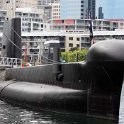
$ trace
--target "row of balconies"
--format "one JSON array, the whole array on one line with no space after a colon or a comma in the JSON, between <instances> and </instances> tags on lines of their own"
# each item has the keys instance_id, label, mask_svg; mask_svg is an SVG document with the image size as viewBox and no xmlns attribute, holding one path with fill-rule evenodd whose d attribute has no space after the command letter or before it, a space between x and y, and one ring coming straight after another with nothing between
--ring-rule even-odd
<instances>
[{"instance_id":1,"label":"row of balconies","mask_svg":"<svg viewBox=\"0 0 124 124\"><path fill-rule=\"evenodd\" d=\"M28 17L39 18L39 14L35 14L25 13L20 13L16 12L16 16L19 17Z\"/></svg>"},{"instance_id":2,"label":"row of balconies","mask_svg":"<svg viewBox=\"0 0 124 124\"><path fill-rule=\"evenodd\" d=\"M73 27L80 26L84 26L84 27L88 26L89 28L89 23L84 23L80 24L82 23L72 24L54 24L56 23L50 25L58 27L57 26L63 27L62 26L64 27L67 26L75 26ZM93 26L107 27L118 27L118 24L108 25L110 24L94 24L93 22Z\"/></svg>"}]
</instances>

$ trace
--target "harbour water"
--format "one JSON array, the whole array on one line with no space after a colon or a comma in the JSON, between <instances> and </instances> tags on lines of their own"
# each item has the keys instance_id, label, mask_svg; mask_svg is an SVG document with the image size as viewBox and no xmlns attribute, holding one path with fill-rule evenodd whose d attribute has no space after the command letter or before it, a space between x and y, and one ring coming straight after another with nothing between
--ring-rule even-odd
<instances>
[{"instance_id":1,"label":"harbour water","mask_svg":"<svg viewBox=\"0 0 124 124\"><path fill-rule=\"evenodd\" d=\"M74 113L69 114L67 113L60 113L49 111L44 110L40 111L35 111L30 108L21 108L21 107L6 103L2 101L0 101L0 124L113 124L113 122L109 120L98 119L94 118L89 118L85 117L82 115Z\"/></svg>"}]
</instances>

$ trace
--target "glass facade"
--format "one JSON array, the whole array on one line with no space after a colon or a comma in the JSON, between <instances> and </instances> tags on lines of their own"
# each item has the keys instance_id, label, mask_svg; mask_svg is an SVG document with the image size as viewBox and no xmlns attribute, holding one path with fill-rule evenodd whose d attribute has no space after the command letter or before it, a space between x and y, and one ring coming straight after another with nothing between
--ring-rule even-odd
<instances>
[{"instance_id":1,"label":"glass facade","mask_svg":"<svg viewBox=\"0 0 124 124\"><path fill-rule=\"evenodd\" d=\"M92 19L95 19L96 17L96 11L95 13L96 9L96 0L88 0L88 11L90 11Z\"/></svg>"},{"instance_id":2,"label":"glass facade","mask_svg":"<svg viewBox=\"0 0 124 124\"><path fill-rule=\"evenodd\" d=\"M60 0L60 19L82 19L86 18L87 14L88 6L87 0Z\"/></svg>"},{"instance_id":3,"label":"glass facade","mask_svg":"<svg viewBox=\"0 0 124 124\"><path fill-rule=\"evenodd\" d=\"M124 9L123 5L124 7L123 2L124 4L124 0L100 0L99 4L98 2L98 6L104 7L103 8L104 18L107 19L120 19L124 18L123 9L124 11L123 7Z\"/></svg>"}]
</instances>

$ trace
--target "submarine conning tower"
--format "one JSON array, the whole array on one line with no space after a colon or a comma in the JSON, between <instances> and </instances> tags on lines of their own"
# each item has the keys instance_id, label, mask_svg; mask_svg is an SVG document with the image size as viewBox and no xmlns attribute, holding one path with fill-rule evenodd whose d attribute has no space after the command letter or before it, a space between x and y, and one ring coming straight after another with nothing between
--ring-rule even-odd
<instances>
[{"instance_id":1,"label":"submarine conning tower","mask_svg":"<svg viewBox=\"0 0 124 124\"><path fill-rule=\"evenodd\" d=\"M118 62L116 61L120 62L123 61L124 63L124 40L110 39L112 40L109 40L101 41L97 43L92 46L91 47L89 50L88 54L87 55L87 59L86 57L87 62L108 62L113 61L114 63L114 61Z\"/></svg>"},{"instance_id":2,"label":"submarine conning tower","mask_svg":"<svg viewBox=\"0 0 124 124\"><path fill-rule=\"evenodd\" d=\"M95 84L99 87L98 89L103 91L104 92L115 93L120 93L121 88L123 80L124 66L124 40L112 39L109 40L101 41L95 44L90 48L88 53L87 56L86 61L87 67L89 71L89 74L92 80L95 80Z\"/></svg>"}]
</instances>

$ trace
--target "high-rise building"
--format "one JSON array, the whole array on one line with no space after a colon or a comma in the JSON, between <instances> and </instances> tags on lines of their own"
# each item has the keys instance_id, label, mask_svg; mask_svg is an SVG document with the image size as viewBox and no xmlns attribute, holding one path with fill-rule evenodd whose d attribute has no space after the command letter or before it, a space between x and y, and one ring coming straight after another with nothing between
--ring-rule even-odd
<instances>
[{"instance_id":1,"label":"high-rise building","mask_svg":"<svg viewBox=\"0 0 124 124\"><path fill-rule=\"evenodd\" d=\"M95 15L96 11L96 0L88 0L88 13L91 13L91 18L94 19L96 18L96 13Z\"/></svg>"},{"instance_id":2,"label":"high-rise building","mask_svg":"<svg viewBox=\"0 0 124 124\"><path fill-rule=\"evenodd\" d=\"M35 8L37 7L37 1L35 0L16 0L16 8L30 7Z\"/></svg>"},{"instance_id":3,"label":"high-rise building","mask_svg":"<svg viewBox=\"0 0 124 124\"><path fill-rule=\"evenodd\" d=\"M52 19L60 19L60 3L53 3L52 6Z\"/></svg>"},{"instance_id":4,"label":"high-rise building","mask_svg":"<svg viewBox=\"0 0 124 124\"><path fill-rule=\"evenodd\" d=\"M60 4L60 0L37 0L37 7L38 9L43 9L44 10L44 21L48 21L49 19L52 19L54 14L57 14L58 12L56 12L54 11L55 9L54 7L57 7L54 4ZM52 6L54 9L52 9ZM56 18L55 16L54 18ZM53 12L53 15L52 15ZM61 6L59 5L59 6ZM58 5L57 5L58 6ZM58 11L58 10L57 10ZM58 17L57 17L58 18Z\"/></svg>"},{"instance_id":5,"label":"high-rise building","mask_svg":"<svg viewBox=\"0 0 124 124\"><path fill-rule=\"evenodd\" d=\"M38 9L39 8L43 8L45 6L51 5L53 3L60 3L60 0L37 0Z\"/></svg>"},{"instance_id":6,"label":"high-rise building","mask_svg":"<svg viewBox=\"0 0 124 124\"><path fill-rule=\"evenodd\" d=\"M103 19L104 17L103 10L102 12L102 7L99 7L98 10L98 19Z\"/></svg>"},{"instance_id":7,"label":"high-rise building","mask_svg":"<svg viewBox=\"0 0 124 124\"><path fill-rule=\"evenodd\" d=\"M36 8L37 6L37 1L35 0L27 0L29 1L23 0L0 0L0 9L7 9L7 4L10 3L14 3L15 4L15 8L19 8L28 7Z\"/></svg>"},{"instance_id":8,"label":"high-rise building","mask_svg":"<svg viewBox=\"0 0 124 124\"><path fill-rule=\"evenodd\" d=\"M52 6L51 5L47 5L42 8L44 11L44 21L47 21L51 19L52 17Z\"/></svg>"},{"instance_id":9,"label":"high-rise building","mask_svg":"<svg viewBox=\"0 0 124 124\"><path fill-rule=\"evenodd\" d=\"M63 19L82 19L87 18L88 4L88 0L60 0L60 18Z\"/></svg>"},{"instance_id":10,"label":"high-rise building","mask_svg":"<svg viewBox=\"0 0 124 124\"><path fill-rule=\"evenodd\" d=\"M9 0L0 0L0 9L5 9L6 7L6 5Z\"/></svg>"},{"instance_id":11,"label":"high-rise building","mask_svg":"<svg viewBox=\"0 0 124 124\"><path fill-rule=\"evenodd\" d=\"M103 8L104 14L104 18L107 19L123 19L124 17L123 11L124 9L124 0L99 0L99 2L98 6L102 6Z\"/></svg>"}]
</instances>

